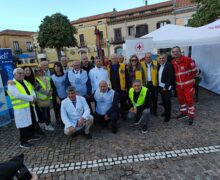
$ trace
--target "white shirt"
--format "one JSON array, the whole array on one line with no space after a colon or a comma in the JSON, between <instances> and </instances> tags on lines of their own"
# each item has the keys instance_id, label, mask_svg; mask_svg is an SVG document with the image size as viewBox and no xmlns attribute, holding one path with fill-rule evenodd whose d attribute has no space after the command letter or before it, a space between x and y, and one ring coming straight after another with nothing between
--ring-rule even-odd
<instances>
[{"instance_id":1,"label":"white shirt","mask_svg":"<svg viewBox=\"0 0 220 180\"><path fill-rule=\"evenodd\" d=\"M161 80L163 71L165 64L161 64L160 66L159 73L159 86L163 88L165 87L165 83L162 83Z\"/></svg>"},{"instance_id":2,"label":"white shirt","mask_svg":"<svg viewBox=\"0 0 220 180\"><path fill-rule=\"evenodd\" d=\"M151 64L153 63L147 63L147 75L148 73L147 78L148 81L152 81L151 74Z\"/></svg>"},{"instance_id":3,"label":"white shirt","mask_svg":"<svg viewBox=\"0 0 220 180\"><path fill-rule=\"evenodd\" d=\"M104 80L105 81L106 81L109 86L109 81L108 74L107 70L101 67L101 68L94 67L94 68L90 70L89 75L89 77L91 81L92 89L92 93L96 92L95 91L99 86L100 81Z\"/></svg>"},{"instance_id":4,"label":"white shirt","mask_svg":"<svg viewBox=\"0 0 220 180\"><path fill-rule=\"evenodd\" d=\"M30 126L32 123L32 119L31 114L30 107L25 107L27 108L18 109L14 110L15 123L17 128L22 128ZM8 85L8 89L9 93L15 97L15 98L23 100L28 102L32 102L34 97L37 98L33 90L32 94L34 95L29 95L21 94L18 90L16 86L17 85ZM35 117L37 118L36 113L36 111L35 113ZM34 110L35 111L35 107Z\"/></svg>"},{"instance_id":5,"label":"white shirt","mask_svg":"<svg viewBox=\"0 0 220 180\"><path fill-rule=\"evenodd\" d=\"M61 118L65 126L65 129L71 127L76 127L77 125L78 120L82 117L83 118L86 120L88 120L90 115L90 110L88 105L84 97L80 96L76 96L76 106L73 105L72 101L68 98L64 99L61 103Z\"/></svg>"}]
</instances>

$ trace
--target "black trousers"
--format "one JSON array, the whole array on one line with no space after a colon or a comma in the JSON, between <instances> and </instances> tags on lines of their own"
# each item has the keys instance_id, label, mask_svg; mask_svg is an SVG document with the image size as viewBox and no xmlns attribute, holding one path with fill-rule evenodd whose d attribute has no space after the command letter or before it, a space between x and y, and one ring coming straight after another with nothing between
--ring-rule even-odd
<instances>
[{"instance_id":1,"label":"black trousers","mask_svg":"<svg viewBox=\"0 0 220 180\"><path fill-rule=\"evenodd\" d=\"M39 121L39 123L45 123L47 125L51 124L51 120L49 119L51 119L50 112L50 107L37 107L36 109Z\"/></svg>"},{"instance_id":2,"label":"black trousers","mask_svg":"<svg viewBox=\"0 0 220 180\"><path fill-rule=\"evenodd\" d=\"M31 124L30 126L22 128L19 128L20 134L20 140L21 144L23 144L27 143L30 138L34 135L33 128L33 127Z\"/></svg>"},{"instance_id":3,"label":"black trousers","mask_svg":"<svg viewBox=\"0 0 220 180\"><path fill-rule=\"evenodd\" d=\"M152 108L151 112L154 114L157 114L157 107L158 93L158 87L157 86L153 86L152 81L151 81L147 83L147 87L150 92L151 96L152 104Z\"/></svg>"},{"instance_id":4,"label":"black trousers","mask_svg":"<svg viewBox=\"0 0 220 180\"><path fill-rule=\"evenodd\" d=\"M162 87L159 87L159 89L161 96L164 109L165 116L166 118L170 118L171 114L171 94L172 96L171 90L168 90L164 91Z\"/></svg>"},{"instance_id":5,"label":"black trousers","mask_svg":"<svg viewBox=\"0 0 220 180\"><path fill-rule=\"evenodd\" d=\"M59 105L56 101L56 98L54 98L53 101L54 112L56 120L56 123L59 124L63 124L62 120L61 119L61 102ZM64 100L66 98L60 98L60 101Z\"/></svg>"},{"instance_id":6,"label":"black trousers","mask_svg":"<svg viewBox=\"0 0 220 180\"><path fill-rule=\"evenodd\" d=\"M108 121L104 120L104 115L101 115L97 113L94 114L95 123L101 123L99 124L103 123L101 124L106 125L110 122L112 123L112 127L115 126L117 126L118 114L117 112L113 112L111 113L109 118L110 118Z\"/></svg>"},{"instance_id":7,"label":"black trousers","mask_svg":"<svg viewBox=\"0 0 220 180\"><path fill-rule=\"evenodd\" d=\"M125 91L119 91L121 92L117 92L118 97L120 105L120 114L123 115L124 115L124 113L128 110L128 106L127 101L128 100L127 97L128 97Z\"/></svg>"},{"instance_id":8,"label":"black trousers","mask_svg":"<svg viewBox=\"0 0 220 180\"><path fill-rule=\"evenodd\" d=\"M32 126L32 131L35 133L33 134L37 133L41 133L42 131L42 130L37 121L36 118L34 111L34 107L32 106L30 106L31 113L32 123L31 128Z\"/></svg>"}]
</instances>

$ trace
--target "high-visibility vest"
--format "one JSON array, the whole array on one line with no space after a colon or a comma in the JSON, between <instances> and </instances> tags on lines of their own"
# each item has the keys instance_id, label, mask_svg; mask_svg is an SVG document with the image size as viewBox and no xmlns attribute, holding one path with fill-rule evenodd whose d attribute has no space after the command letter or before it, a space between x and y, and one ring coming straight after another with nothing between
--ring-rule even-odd
<instances>
[{"instance_id":1,"label":"high-visibility vest","mask_svg":"<svg viewBox=\"0 0 220 180\"><path fill-rule=\"evenodd\" d=\"M152 61L151 68L151 77L153 85L156 86L158 85L158 66L157 61ZM147 70L147 66L145 62L141 62L141 65L144 71L144 76L146 77L144 77L146 81L146 84L148 80L147 73L148 75Z\"/></svg>"},{"instance_id":2,"label":"high-visibility vest","mask_svg":"<svg viewBox=\"0 0 220 180\"><path fill-rule=\"evenodd\" d=\"M125 64L119 63L119 70L118 68L119 73L120 85L122 91L124 91L126 89L125 84L126 86L125 77ZM108 66L108 74L110 80L110 66ZM111 86L111 81L110 83L110 88Z\"/></svg>"},{"instance_id":3,"label":"high-visibility vest","mask_svg":"<svg viewBox=\"0 0 220 180\"><path fill-rule=\"evenodd\" d=\"M30 106L30 102L20 99L16 98L12 95L11 96L9 90L8 92L9 96L11 100L12 105L14 110L21 109L25 108ZM20 94L27 95L28 95L25 89L18 81L14 79L13 82L14 82L16 87ZM33 92L33 89L31 83L30 83L25 80L23 81L27 88L30 93L30 95L33 95L32 90ZM33 104L32 104L33 106L35 105Z\"/></svg>"},{"instance_id":4,"label":"high-visibility vest","mask_svg":"<svg viewBox=\"0 0 220 180\"><path fill-rule=\"evenodd\" d=\"M43 90L49 90L47 89L51 90L51 87L50 78L46 76L44 76L47 81L47 82L49 86L47 87L46 85L40 78L36 77L36 79L39 83ZM36 91L37 98L40 100L43 100L52 99L52 96L50 96L43 94L38 91Z\"/></svg>"},{"instance_id":5,"label":"high-visibility vest","mask_svg":"<svg viewBox=\"0 0 220 180\"><path fill-rule=\"evenodd\" d=\"M143 86L142 87L141 91L137 100L137 102L134 102L134 88L130 88L129 93L129 97L132 103L135 108L140 106L144 104L145 102L146 95L148 90L149 89Z\"/></svg>"}]
</instances>

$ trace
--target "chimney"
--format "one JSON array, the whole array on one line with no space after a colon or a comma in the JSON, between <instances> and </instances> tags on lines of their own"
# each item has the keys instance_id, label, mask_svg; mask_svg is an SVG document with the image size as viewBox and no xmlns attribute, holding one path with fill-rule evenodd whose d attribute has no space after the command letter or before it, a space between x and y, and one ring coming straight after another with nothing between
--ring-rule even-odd
<instances>
[{"instance_id":1,"label":"chimney","mask_svg":"<svg viewBox=\"0 0 220 180\"><path fill-rule=\"evenodd\" d=\"M147 7L148 3L148 0L145 0L145 4Z\"/></svg>"}]
</instances>

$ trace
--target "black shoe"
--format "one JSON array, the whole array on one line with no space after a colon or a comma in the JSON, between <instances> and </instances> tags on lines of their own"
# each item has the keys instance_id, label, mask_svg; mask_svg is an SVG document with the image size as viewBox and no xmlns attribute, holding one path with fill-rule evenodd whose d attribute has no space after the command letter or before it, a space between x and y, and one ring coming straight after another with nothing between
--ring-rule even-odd
<instances>
[{"instance_id":1,"label":"black shoe","mask_svg":"<svg viewBox=\"0 0 220 180\"><path fill-rule=\"evenodd\" d=\"M164 122L169 122L170 120L170 118L169 117L165 117L164 120Z\"/></svg>"},{"instance_id":2,"label":"black shoe","mask_svg":"<svg viewBox=\"0 0 220 180\"><path fill-rule=\"evenodd\" d=\"M193 118L190 118L189 116L188 123L190 125L194 124L193 123Z\"/></svg>"},{"instance_id":3,"label":"black shoe","mask_svg":"<svg viewBox=\"0 0 220 180\"><path fill-rule=\"evenodd\" d=\"M116 125L112 125L112 133L116 134L118 131L118 129Z\"/></svg>"},{"instance_id":4,"label":"black shoe","mask_svg":"<svg viewBox=\"0 0 220 180\"><path fill-rule=\"evenodd\" d=\"M27 140L29 141L40 140L42 138L40 136L36 135L32 136L32 137Z\"/></svg>"},{"instance_id":5,"label":"black shoe","mask_svg":"<svg viewBox=\"0 0 220 180\"><path fill-rule=\"evenodd\" d=\"M92 139L92 135L90 133L86 134L85 132L83 133L86 138L88 139Z\"/></svg>"},{"instance_id":6,"label":"black shoe","mask_svg":"<svg viewBox=\"0 0 220 180\"><path fill-rule=\"evenodd\" d=\"M144 134L147 133L147 125L143 125L142 130L143 135Z\"/></svg>"},{"instance_id":7,"label":"black shoe","mask_svg":"<svg viewBox=\"0 0 220 180\"><path fill-rule=\"evenodd\" d=\"M28 142L27 143L23 143L19 145L21 146L19 147L29 149L30 148L34 145Z\"/></svg>"},{"instance_id":8,"label":"black shoe","mask_svg":"<svg viewBox=\"0 0 220 180\"><path fill-rule=\"evenodd\" d=\"M178 119L182 119L187 117L187 115L183 114L181 114L176 117Z\"/></svg>"},{"instance_id":9,"label":"black shoe","mask_svg":"<svg viewBox=\"0 0 220 180\"><path fill-rule=\"evenodd\" d=\"M160 115L163 117L167 116L166 115L166 113L165 112Z\"/></svg>"}]
</instances>

